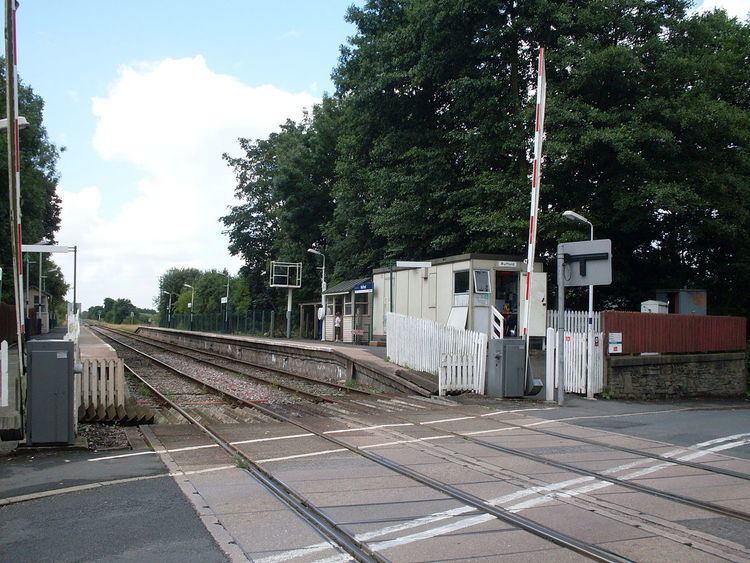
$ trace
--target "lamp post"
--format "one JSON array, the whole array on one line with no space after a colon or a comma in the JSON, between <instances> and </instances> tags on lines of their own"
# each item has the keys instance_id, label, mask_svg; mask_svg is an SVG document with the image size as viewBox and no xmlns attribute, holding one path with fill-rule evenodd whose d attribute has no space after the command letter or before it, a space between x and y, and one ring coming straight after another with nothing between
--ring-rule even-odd
<instances>
[{"instance_id":1,"label":"lamp post","mask_svg":"<svg viewBox=\"0 0 750 563\"><path fill-rule=\"evenodd\" d=\"M593 353L593 286L589 285L589 291L587 329L587 398L593 399L592 373ZM590 240L594 241L594 233L593 224L583 216L571 210L566 210L562 214L566 219L586 224L590 226ZM557 327L563 331L565 327Z\"/></svg>"},{"instance_id":2,"label":"lamp post","mask_svg":"<svg viewBox=\"0 0 750 563\"><path fill-rule=\"evenodd\" d=\"M192 330L193 324L194 301L195 290L193 286L185 283L184 286L190 288L192 291L191 301L189 305L190 311L189 326L189 330L193 331Z\"/></svg>"},{"instance_id":3,"label":"lamp post","mask_svg":"<svg viewBox=\"0 0 750 563\"><path fill-rule=\"evenodd\" d=\"M171 328L171 314L172 298L173 292L163 291L163 294L167 294L169 297L168 308L167 313L168 311L168 328Z\"/></svg>"},{"instance_id":4,"label":"lamp post","mask_svg":"<svg viewBox=\"0 0 750 563\"><path fill-rule=\"evenodd\" d=\"M224 331L227 333L229 332L229 321L228 319L229 301L230 274L227 272L226 277L227 275L226 294L224 299L225 305Z\"/></svg>"},{"instance_id":5,"label":"lamp post","mask_svg":"<svg viewBox=\"0 0 750 563\"><path fill-rule=\"evenodd\" d=\"M325 341L325 309L326 305L325 300L325 295L324 293L326 289L325 274L325 255L321 252L310 247L307 251L308 252L322 257L321 284L321 294L322 314L323 316L321 326L321 341Z\"/></svg>"}]
</instances>

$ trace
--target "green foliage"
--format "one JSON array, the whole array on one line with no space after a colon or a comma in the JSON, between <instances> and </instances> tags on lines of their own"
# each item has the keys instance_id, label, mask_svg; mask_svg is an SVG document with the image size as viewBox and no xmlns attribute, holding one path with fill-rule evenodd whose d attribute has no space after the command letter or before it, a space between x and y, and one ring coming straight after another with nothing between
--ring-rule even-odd
<instances>
[{"instance_id":1,"label":"green foliage","mask_svg":"<svg viewBox=\"0 0 750 563\"><path fill-rule=\"evenodd\" d=\"M155 311L137 308L129 299L120 298L116 299L110 298L105 298L102 306L92 306L86 312L82 313L82 318L86 319L97 320L113 324L134 323L139 323L146 322Z\"/></svg>"},{"instance_id":2,"label":"green foliage","mask_svg":"<svg viewBox=\"0 0 750 563\"><path fill-rule=\"evenodd\" d=\"M195 287L195 314L212 313L218 313L224 311L224 306L221 302L221 298L226 296L227 290L227 283L229 279L229 302L231 311L248 311L252 306L249 286L242 277L228 277L226 271L220 272L215 270L203 271L193 268L172 268L159 278L159 295L153 299L158 310L157 315L159 319L167 319L167 308L169 304L169 296L163 292L172 292L172 314L184 314L190 312L189 304L192 298L193 292L191 288L185 287L185 283Z\"/></svg>"},{"instance_id":3,"label":"green foliage","mask_svg":"<svg viewBox=\"0 0 750 563\"><path fill-rule=\"evenodd\" d=\"M30 87L19 80L18 94L19 114L27 118L30 126L20 131L21 161L21 211L23 235L23 243L35 243L44 238L54 242L60 223L61 200L56 192L58 181L57 163L60 151L48 138L43 122L44 101ZM12 271L12 254L10 244L7 144L7 135L3 132L0 136L0 221L3 231L0 235L0 266L6 274L2 280L2 299L7 302L13 302L13 277L7 274ZM6 100L5 61L0 56L0 99ZM55 286L49 286L54 299L62 299L64 292L58 294ZM5 102L0 109L0 116L7 117Z\"/></svg>"},{"instance_id":4,"label":"green foliage","mask_svg":"<svg viewBox=\"0 0 750 563\"><path fill-rule=\"evenodd\" d=\"M565 209L577 210L594 222L597 237L613 240L615 282L597 292L597 307L632 307L661 287L706 287L712 313L750 314L750 294L743 290L750 282L750 100L750 27L718 11L688 17L684 0L534 0L527 2L465 0L459 3L436 0L372 0L346 14L358 30L344 48L333 76L337 90L299 124L288 122L266 140L241 140L242 158L225 158L236 174L238 203L223 220L230 238L230 251L243 257L253 299L272 298L262 273L271 259L306 260L305 288L318 288L312 261L304 250L311 245L324 249L333 269L331 282L367 273L389 259L424 259L465 252L525 253L528 227L537 47L545 46L547 66L547 120L539 225L539 251L549 270L557 241L586 239L589 231L560 217Z\"/></svg>"}]
</instances>

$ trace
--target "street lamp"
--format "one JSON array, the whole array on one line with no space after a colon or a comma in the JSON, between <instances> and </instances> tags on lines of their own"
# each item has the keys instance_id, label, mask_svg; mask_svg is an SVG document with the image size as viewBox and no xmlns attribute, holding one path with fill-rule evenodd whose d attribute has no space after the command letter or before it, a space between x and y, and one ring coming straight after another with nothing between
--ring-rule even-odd
<instances>
[{"instance_id":1,"label":"street lamp","mask_svg":"<svg viewBox=\"0 0 750 563\"><path fill-rule=\"evenodd\" d=\"M316 255L321 256L323 260L321 280L321 301L322 305L321 312L322 310L321 337L321 341L325 341L325 308L326 306L324 293L326 289L325 274L325 255L321 252L312 248L308 248L306 252Z\"/></svg>"},{"instance_id":2,"label":"street lamp","mask_svg":"<svg viewBox=\"0 0 750 563\"><path fill-rule=\"evenodd\" d=\"M169 296L168 311L168 328L171 328L171 316L172 298L173 292L163 291L163 294L167 294Z\"/></svg>"},{"instance_id":3,"label":"street lamp","mask_svg":"<svg viewBox=\"0 0 750 563\"><path fill-rule=\"evenodd\" d=\"M184 286L190 288L192 291L191 301L189 305L190 311L189 328L192 332L193 322L194 300L195 290L193 286L189 284L185 283Z\"/></svg>"},{"instance_id":4,"label":"street lamp","mask_svg":"<svg viewBox=\"0 0 750 563\"><path fill-rule=\"evenodd\" d=\"M228 317L229 303L229 296L230 278L230 274L227 272L225 275L227 276L226 295L223 299L225 306L225 311L224 330L227 334L229 331L229 321Z\"/></svg>"},{"instance_id":5,"label":"street lamp","mask_svg":"<svg viewBox=\"0 0 750 563\"><path fill-rule=\"evenodd\" d=\"M593 399L592 373L593 353L593 286L589 285L589 294L587 328L587 398ZM566 210L562 214L566 219L577 222L588 224L590 228L590 240L594 241L594 233L593 224L583 216L571 210ZM563 326L560 330L564 330Z\"/></svg>"}]
</instances>

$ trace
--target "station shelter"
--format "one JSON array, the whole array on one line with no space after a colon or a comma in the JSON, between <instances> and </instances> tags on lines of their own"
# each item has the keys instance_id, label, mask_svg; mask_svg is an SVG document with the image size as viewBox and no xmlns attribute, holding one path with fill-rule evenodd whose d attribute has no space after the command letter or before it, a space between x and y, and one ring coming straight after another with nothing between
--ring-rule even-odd
<instances>
[{"instance_id":1,"label":"station shelter","mask_svg":"<svg viewBox=\"0 0 750 563\"><path fill-rule=\"evenodd\" d=\"M526 262L520 257L490 254L464 254L431 260L431 267L405 268L378 268L373 271L373 339L378 340L385 338L385 315L389 312L430 320L446 325L490 334L493 314L502 314L506 336L518 336L525 311L523 295L526 285ZM533 337L544 337L546 329L547 289L547 278L540 263L535 263L533 271L529 335Z\"/></svg>"},{"instance_id":2,"label":"station shelter","mask_svg":"<svg viewBox=\"0 0 750 563\"><path fill-rule=\"evenodd\" d=\"M325 325L324 333L326 341L334 341L336 335L335 328L335 320L338 315L341 320L341 341L352 343L367 343L371 339L372 331L372 306L373 286L371 278L360 278L341 282L327 289L324 293L324 298L326 309L323 321Z\"/></svg>"}]
</instances>

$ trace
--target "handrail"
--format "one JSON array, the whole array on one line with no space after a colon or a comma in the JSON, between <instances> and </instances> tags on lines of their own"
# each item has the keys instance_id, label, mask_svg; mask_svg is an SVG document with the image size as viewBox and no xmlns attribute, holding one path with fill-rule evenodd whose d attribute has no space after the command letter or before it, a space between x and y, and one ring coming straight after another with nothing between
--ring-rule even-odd
<instances>
[{"instance_id":1,"label":"handrail","mask_svg":"<svg viewBox=\"0 0 750 563\"><path fill-rule=\"evenodd\" d=\"M495 339L500 339L504 338L504 330L505 320L502 314L498 311L496 307L491 306L492 316L492 326L490 338Z\"/></svg>"}]
</instances>

